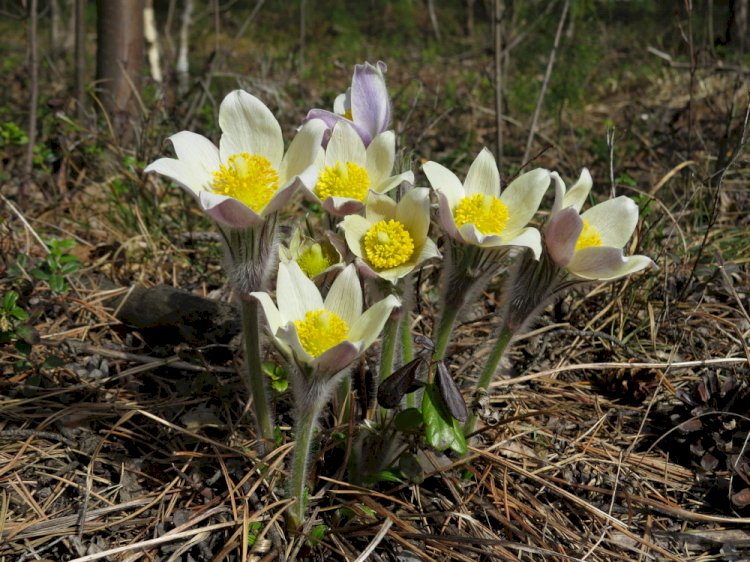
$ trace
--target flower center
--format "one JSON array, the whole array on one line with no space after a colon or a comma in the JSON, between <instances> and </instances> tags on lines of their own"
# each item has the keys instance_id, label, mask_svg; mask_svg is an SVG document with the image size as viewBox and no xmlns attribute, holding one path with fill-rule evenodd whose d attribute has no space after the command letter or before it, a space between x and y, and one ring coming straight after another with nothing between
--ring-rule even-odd
<instances>
[{"instance_id":1,"label":"flower center","mask_svg":"<svg viewBox=\"0 0 750 562\"><path fill-rule=\"evenodd\" d=\"M297 261L298 264L307 277L312 279L331 265L332 261L319 243L314 243L301 253Z\"/></svg>"},{"instance_id":2,"label":"flower center","mask_svg":"<svg viewBox=\"0 0 750 562\"><path fill-rule=\"evenodd\" d=\"M483 234L500 234L505 228L509 219L508 206L496 197L478 193L462 198L454 210L454 218L457 229L466 224L473 224Z\"/></svg>"},{"instance_id":3,"label":"flower center","mask_svg":"<svg viewBox=\"0 0 750 562\"><path fill-rule=\"evenodd\" d=\"M345 197L364 202L371 182L367 171L362 167L352 162L348 162L344 165L337 161L334 167L326 166L320 175L315 190L315 192L322 201L328 197L335 196Z\"/></svg>"},{"instance_id":4,"label":"flower center","mask_svg":"<svg viewBox=\"0 0 750 562\"><path fill-rule=\"evenodd\" d=\"M228 196L238 200L257 213L261 213L279 188L279 176L269 160L262 156L252 155L245 152L231 155L225 165L220 165L219 170L214 172L212 189L215 193Z\"/></svg>"},{"instance_id":5,"label":"flower center","mask_svg":"<svg viewBox=\"0 0 750 562\"><path fill-rule=\"evenodd\" d=\"M346 109L343 115L344 118L350 120L348 121L353 121L353 117L352 110L353 109L350 108Z\"/></svg>"},{"instance_id":6,"label":"flower center","mask_svg":"<svg viewBox=\"0 0 750 562\"><path fill-rule=\"evenodd\" d=\"M602 245L601 236L598 230L590 225L589 221L584 219L583 222L583 228L581 234L580 234L575 247L575 251L577 251L589 247L597 247Z\"/></svg>"},{"instance_id":7,"label":"flower center","mask_svg":"<svg viewBox=\"0 0 750 562\"><path fill-rule=\"evenodd\" d=\"M336 314L327 310L321 309L307 312L304 319L294 321L298 337L303 348L313 357L317 357L332 347L347 339L349 328L348 324Z\"/></svg>"},{"instance_id":8,"label":"flower center","mask_svg":"<svg viewBox=\"0 0 750 562\"><path fill-rule=\"evenodd\" d=\"M374 224L365 235L363 246L366 257L370 264L379 270L393 268L406 262L412 257L415 248L413 239L403 223L396 220L382 220Z\"/></svg>"}]
</instances>

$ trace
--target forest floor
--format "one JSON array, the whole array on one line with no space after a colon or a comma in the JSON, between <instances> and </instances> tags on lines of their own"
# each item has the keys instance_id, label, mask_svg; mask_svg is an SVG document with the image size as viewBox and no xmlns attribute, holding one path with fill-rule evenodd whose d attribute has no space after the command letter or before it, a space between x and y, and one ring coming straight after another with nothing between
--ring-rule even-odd
<instances>
[{"instance_id":1,"label":"forest floor","mask_svg":"<svg viewBox=\"0 0 750 562\"><path fill-rule=\"evenodd\" d=\"M557 169L570 183L585 165L591 169L598 200L612 191L635 198L642 217L628 252L650 255L659 267L613 283L592 283L568 294L516 341L488 395L468 397L495 328L502 283L494 282L460 322L448 351L449 364L482 422L466 457L424 451L432 466L416 482L380 483L368 488L351 485L341 477L340 436L349 430L329 417L324 420L321 446L312 467L318 485L311 492L311 516L301 534L288 534L283 525L285 469L292 443L289 396L275 394L283 444L263 459L257 456L245 391L238 375L238 326L223 279L219 238L188 197L167 182L143 175L143 165L168 151L163 138L183 128L214 135L217 102L198 88L190 91L179 115L170 115L167 101L146 110L144 124L133 141L124 144L107 132L75 122L69 99L47 95L33 178L22 178L23 134L7 124L28 98L20 66L3 99L1 266L0 423L0 562L36 560L356 560L372 544L371 560L737 561L750 559L750 214L750 155L746 148L750 74L709 65L694 70L654 57L649 74L624 73L597 88L596 99L541 119L531 165ZM420 161L437 160L462 175L480 148L495 141L494 103L485 83L492 74L492 54L472 52L426 64L416 56L387 60L396 131L421 185ZM352 76L347 64L315 66L315 79L284 68L221 78L227 89L245 86L272 107L289 134L305 115L299 100L325 108ZM167 285L209 300L190 301L182 292L158 301L167 318L153 319L145 309L126 304L134 288ZM516 174L529 126L510 117L505 120L506 177ZM438 278L427 269L418 287L426 297L415 322L414 333L430 335L435 314L430 298ZM607 147L605 123L615 129L614 148ZM618 66L618 54L611 53L598 64Z\"/></svg>"}]
</instances>

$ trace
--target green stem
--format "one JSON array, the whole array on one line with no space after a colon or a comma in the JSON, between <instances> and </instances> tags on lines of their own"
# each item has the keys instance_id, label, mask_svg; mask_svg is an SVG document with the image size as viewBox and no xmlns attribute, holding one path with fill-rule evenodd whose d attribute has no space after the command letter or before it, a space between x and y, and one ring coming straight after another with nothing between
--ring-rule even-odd
<instances>
[{"instance_id":1,"label":"green stem","mask_svg":"<svg viewBox=\"0 0 750 562\"><path fill-rule=\"evenodd\" d=\"M413 343L411 331L411 316L409 310L404 310L402 314L400 325L400 337L402 353L402 364L405 365L414 359L413 348ZM411 408L416 407L416 394L413 392L406 395L406 404L407 408Z\"/></svg>"},{"instance_id":2,"label":"green stem","mask_svg":"<svg viewBox=\"0 0 750 562\"><path fill-rule=\"evenodd\" d=\"M386 323L383 333L382 339L379 370L379 376L378 380L380 384L391 375L393 371L394 356L396 344L398 337L398 332L399 322L390 319ZM383 420L387 419L388 412L385 408L380 408L381 416Z\"/></svg>"},{"instance_id":3,"label":"green stem","mask_svg":"<svg viewBox=\"0 0 750 562\"><path fill-rule=\"evenodd\" d=\"M245 351L246 368L243 374L243 380L252 397L257 430L262 440L261 452L265 453L274 443L274 426L271 412L270 399L266 384L265 375L262 370L259 316L259 303L254 299L243 300L241 302L241 310Z\"/></svg>"},{"instance_id":4,"label":"green stem","mask_svg":"<svg viewBox=\"0 0 750 562\"><path fill-rule=\"evenodd\" d=\"M497 336L489 357L480 375L475 388L475 394L480 391L488 389L493 377L496 372L500 362L515 332L509 328L504 321L497 333ZM477 419L476 414L471 414L464 427L464 433L467 435L474 431Z\"/></svg>"},{"instance_id":5,"label":"green stem","mask_svg":"<svg viewBox=\"0 0 750 562\"><path fill-rule=\"evenodd\" d=\"M459 306L452 306L446 305L443 310L440 319L434 344L435 344L434 357L437 360L443 359L453 328L459 312Z\"/></svg>"},{"instance_id":6,"label":"green stem","mask_svg":"<svg viewBox=\"0 0 750 562\"><path fill-rule=\"evenodd\" d=\"M295 446L290 469L289 493L291 498L297 499L289 508L288 518L289 528L296 529L303 524L306 510L305 491L307 477L308 461L311 451L313 437L322 407L325 403L321 401L321 404L313 404L310 409L302 413L298 416L295 434Z\"/></svg>"}]
</instances>

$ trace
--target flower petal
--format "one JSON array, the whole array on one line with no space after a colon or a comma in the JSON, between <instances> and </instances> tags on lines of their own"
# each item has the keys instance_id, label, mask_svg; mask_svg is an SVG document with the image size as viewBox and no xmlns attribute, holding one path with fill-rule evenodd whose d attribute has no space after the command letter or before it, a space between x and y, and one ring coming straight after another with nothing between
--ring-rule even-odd
<instances>
[{"instance_id":1,"label":"flower petal","mask_svg":"<svg viewBox=\"0 0 750 562\"><path fill-rule=\"evenodd\" d=\"M351 107L353 120L370 133L371 137L387 129L390 121L390 103L383 73L386 69L386 65L379 61L376 66L366 62L361 65L356 65L352 82L351 93Z\"/></svg>"},{"instance_id":2,"label":"flower petal","mask_svg":"<svg viewBox=\"0 0 750 562\"><path fill-rule=\"evenodd\" d=\"M276 298L282 318L287 322L304 319L306 312L324 309L323 300L319 291L312 280L305 275L296 262L280 263L279 266L277 280Z\"/></svg>"},{"instance_id":3,"label":"flower petal","mask_svg":"<svg viewBox=\"0 0 750 562\"><path fill-rule=\"evenodd\" d=\"M479 193L489 196L496 197L500 194L500 177L496 161L493 155L487 148L483 148L470 167L464 183L464 189L467 196Z\"/></svg>"},{"instance_id":4,"label":"flower petal","mask_svg":"<svg viewBox=\"0 0 750 562\"><path fill-rule=\"evenodd\" d=\"M246 228L261 224L264 220L262 216L258 214L238 200L225 195L217 194L210 191L201 191L198 195L200 206L207 214L220 223L232 228Z\"/></svg>"},{"instance_id":5,"label":"flower petal","mask_svg":"<svg viewBox=\"0 0 750 562\"><path fill-rule=\"evenodd\" d=\"M296 176L303 177L304 174L309 174L311 167L315 168L316 160L322 150L321 143L326 127L324 122L316 119L305 123L298 132L290 144L279 169L280 180L282 184L286 183ZM310 177L304 176L303 181L308 188L312 189L317 181L319 170L313 169Z\"/></svg>"},{"instance_id":6,"label":"flower petal","mask_svg":"<svg viewBox=\"0 0 750 562\"><path fill-rule=\"evenodd\" d=\"M373 224L382 220L397 218L397 203L389 196L371 190L368 194L366 205L365 214L368 223Z\"/></svg>"},{"instance_id":7,"label":"flower petal","mask_svg":"<svg viewBox=\"0 0 750 562\"><path fill-rule=\"evenodd\" d=\"M344 369L354 361L363 352L363 346L362 342L343 341L327 350L310 362L317 377L330 378Z\"/></svg>"},{"instance_id":8,"label":"flower petal","mask_svg":"<svg viewBox=\"0 0 750 562\"><path fill-rule=\"evenodd\" d=\"M201 182L201 178L194 173L194 169L187 163L177 159L171 158L160 158L148 165L144 170L145 173L155 172L168 178L177 183L190 194L196 196L205 189Z\"/></svg>"},{"instance_id":9,"label":"flower petal","mask_svg":"<svg viewBox=\"0 0 750 562\"><path fill-rule=\"evenodd\" d=\"M350 250L358 257L364 258L364 249L362 246L362 240L372 226L372 222L358 215L353 214L345 217L340 226L344 231L346 242Z\"/></svg>"},{"instance_id":10,"label":"flower petal","mask_svg":"<svg viewBox=\"0 0 750 562\"><path fill-rule=\"evenodd\" d=\"M523 228L520 232L514 234L514 237L506 241L504 245L513 246L529 247L533 252L536 259L539 259L541 252L541 236L538 230L532 227Z\"/></svg>"},{"instance_id":11,"label":"flower petal","mask_svg":"<svg viewBox=\"0 0 750 562\"><path fill-rule=\"evenodd\" d=\"M343 319L349 325L350 329L362 313L363 300L361 287L354 265L350 264L337 276L330 289L326 297L324 304L325 309L335 313Z\"/></svg>"},{"instance_id":12,"label":"flower petal","mask_svg":"<svg viewBox=\"0 0 750 562\"><path fill-rule=\"evenodd\" d=\"M582 214L581 219L589 221L590 225L598 231L601 237L601 246L623 248L634 232L638 219L639 208L629 197L621 196L614 199L610 199L591 208Z\"/></svg>"},{"instance_id":13,"label":"flower petal","mask_svg":"<svg viewBox=\"0 0 750 562\"><path fill-rule=\"evenodd\" d=\"M366 150L366 163L365 167L373 184L382 182L383 179L389 177L392 172L395 160L395 134L390 130L376 136L369 145Z\"/></svg>"},{"instance_id":14,"label":"flower petal","mask_svg":"<svg viewBox=\"0 0 750 562\"><path fill-rule=\"evenodd\" d=\"M222 102L219 111L219 124L223 133L220 142L220 150L222 161L226 162L231 155L243 152L266 157L271 163L274 168L278 169L281 163L284 149L282 132L278 122L270 110L257 98L242 90L235 90L227 95Z\"/></svg>"},{"instance_id":15,"label":"flower petal","mask_svg":"<svg viewBox=\"0 0 750 562\"><path fill-rule=\"evenodd\" d=\"M601 247L588 247L577 251L566 268L570 273L582 279L595 280L613 280L639 271L653 265L653 261L646 256L640 255L625 257L619 248Z\"/></svg>"},{"instance_id":16,"label":"flower petal","mask_svg":"<svg viewBox=\"0 0 750 562\"><path fill-rule=\"evenodd\" d=\"M371 190L382 194L390 191L405 182L409 184L414 184L414 175L412 171L408 171L397 175L386 178L378 184L371 186Z\"/></svg>"},{"instance_id":17,"label":"flower petal","mask_svg":"<svg viewBox=\"0 0 750 562\"><path fill-rule=\"evenodd\" d=\"M194 176L193 182L203 189L208 189L212 182L214 172L218 171L220 164L219 150L210 140L203 136L189 131L182 131L169 137L178 159L190 167Z\"/></svg>"},{"instance_id":18,"label":"flower petal","mask_svg":"<svg viewBox=\"0 0 750 562\"><path fill-rule=\"evenodd\" d=\"M285 322L276 306L269 295L264 292L253 292L249 295L258 300L262 308L268 324L270 333L275 337L276 334L279 329Z\"/></svg>"},{"instance_id":19,"label":"flower petal","mask_svg":"<svg viewBox=\"0 0 750 562\"><path fill-rule=\"evenodd\" d=\"M429 161L421 167L426 176L431 186L436 192L444 194L447 199L449 209L453 209L466 194L463 185L457 176L447 168L433 161Z\"/></svg>"},{"instance_id":20,"label":"flower petal","mask_svg":"<svg viewBox=\"0 0 750 562\"><path fill-rule=\"evenodd\" d=\"M427 236L430 224L430 207L429 190L426 188L413 188L406 193L399 202L395 210L395 218L406 226L416 243L421 243Z\"/></svg>"},{"instance_id":21,"label":"flower petal","mask_svg":"<svg viewBox=\"0 0 750 562\"><path fill-rule=\"evenodd\" d=\"M338 162L343 164L350 162L357 164L364 167L366 165L367 155L364 143L360 137L350 124L345 121L340 121L334 126L332 134L326 150L325 164L328 166L333 166Z\"/></svg>"},{"instance_id":22,"label":"flower petal","mask_svg":"<svg viewBox=\"0 0 750 562\"><path fill-rule=\"evenodd\" d=\"M583 222L575 208L569 207L557 212L553 212L544 230L544 239L547 250L550 256L557 265L564 268L570 261L574 254L577 241L583 229Z\"/></svg>"},{"instance_id":23,"label":"flower petal","mask_svg":"<svg viewBox=\"0 0 750 562\"><path fill-rule=\"evenodd\" d=\"M584 167L577 182L565 193L563 200L563 207L571 207L578 211L580 211L590 192L593 184L592 178L588 169Z\"/></svg>"},{"instance_id":24,"label":"flower petal","mask_svg":"<svg viewBox=\"0 0 750 562\"><path fill-rule=\"evenodd\" d=\"M438 191L439 213L439 222L444 232L450 237L457 240L463 240L462 236L457 229L450 205L448 195L443 191Z\"/></svg>"},{"instance_id":25,"label":"flower petal","mask_svg":"<svg viewBox=\"0 0 750 562\"><path fill-rule=\"evenodd\" d=\"M336 113L340 115L344 115L347 111L351 109L351 87L348 87L345 93L340 94L334 99L333 110Z\"/></svg>"},{"instance_id":26,"label":"flower petal","mask_svg":"<svg viewBox=\"0 0 750 562\"><path fill-rule=\"evenodd\" d=\"M401 305L399 299L393 295L389 296L376 303L361 315L350 329L349 339L353 341L363 341L363 351L370 346L380 334L393 309Z\"/></svg>"},{"instance_id":27,"label":"flower petal","mask_svg":"<svg viewBox=\"0 0 750 562\"><path fill-rule=\"evenodd\" d=\"M360 200L337 196L327 197L323 202L321 202L323 209L328 213L332 215L341 217L358 213L366 206Z\"/></svg>"},{"instance_id":28,"label":"flower petal","mask_svg":"<svg viewBox=\"0 0 750 562\"><path fill-rule=\"evenodd\" d=\"M500 196L500 200L507 205L510 216L505 231L512 231L519 230L527 224L535 214L550 183L550 172L545 169L538 168L520 176L510 183Z\"/></svg>"}]
</instances>

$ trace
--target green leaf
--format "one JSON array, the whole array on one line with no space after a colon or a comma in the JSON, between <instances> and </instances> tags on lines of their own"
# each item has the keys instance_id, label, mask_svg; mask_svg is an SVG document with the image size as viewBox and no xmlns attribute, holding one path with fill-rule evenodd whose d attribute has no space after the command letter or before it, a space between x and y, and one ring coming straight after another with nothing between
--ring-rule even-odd
<instances>
[{"instance_id":1,"label":"green leaf","mask_svg":"<svg viewBox=\"0 0 750 562\"><path fill-rule=\"evenodd\" d=\"M382 470L368 476L368 480L373 483L382 482L403 483L400 470L393 468Z\"/></svg>"},{"instance_id":2,"label":"green leaf","mask_svg":"<svg viewBox=\"0 0 750 562\"><path fill-rule=\"evenodd\" d=\"M309 545L313 547L318 545L324 538L328 530L328 526L322 524L314 527L311 531L307 541Z\"/></svg>"},{"instance_id":3,"label":"green leaf","mask_svg":"<svg viewBox=\"0 0 750 562\"><path fill-rule=\"evenodd\" d=\"M414 433L420 431L423 424L422 412L417 408L408 408L398 413L394 418L395 427L400 431L404 433Z\"/></svg>"},{"instance_id":4,"label":"green leaf","mask_svg":"<svg viewBox=\"0 0 750 562\"><path fill-rule=\"evenodd\" d=\"M247 542L249 547L253 547L257 541L259 532L263 529L263 523L259 521L253 521L248 526L248 531Z\"/></svg>"},{"instance_id":5,"label":"green leaf","mask_svg":"<svg viewBox=\"0 0 750 562\"><path fill-rule=\"evenodd\" d=\"M48 280L50 277L50 273L47 272L37 267L38 268L34 268L31 272L31 275L35 278L39 280Z\"/></svg>"},{"instance_id":6,"label":"green leaf","mask_svg":"<svg viewBox=\"0 0 750 562\"><path fill-rule=\"evenodd\" d=\"M429 445L440 452L449 448L462 455L466 454L468 450L465 438L462 429L459 424L449 413L435 384L429 384L425 388L422 405L422 413L425 426L425 436Z\"/></svg>"},{"instance_id":7,"label":"green leaf","mask_svg":"<svg viewBox=\"0 0 750 562\"><path fill-rule=\"evenodd\" d=\"M12 311L16 307L16 303L18 299L18 294L14 291L10 290L5 293L3 297L3 309L7 311Z\"/></svg>"},{"instance_id":8,"label":"green leaf","mask_svg":"<svg viewBox=\"0 0 750 562\"><path fill-rule=\"evenodd\" d=\"M28 313L23 309L19 307L15 307L10 310L10 314L18 320L22 321L26 321L29 317Z\"/></svg>"},{"instance_id":9,"label":"green leaf","mask_svg":"<svg viewBox=\"0 0 750 562\"><path fill-rule=\"evenodd\" d=\"M55 274L50 276L48 282L53 292L58 293L64 293L68 290L67 284L63 276Z\"/></svg>"},{"instance_id":10,"label":"green leaf","mask_svg":"<svg viewBox=\"0 0 750 562\"><path fill-rule=\"evenodd\" d=\"M54 355L49 355L45 360L41 366L41 368L56 368L61 367L66 363L63 359L59 357Z\"/></svg>"},{"instance_id":11,"label":"green leaf","mask_svg":"<svg viewBox=\"0 0 750 562\"><path fill-rule=\"evenodd\" d=\"M30 346L31 344L38 343L40 338L36 330L32 327L26 324L23 324L16 327L16 333L17 337Z\"/></svg>"}]
</instances>

